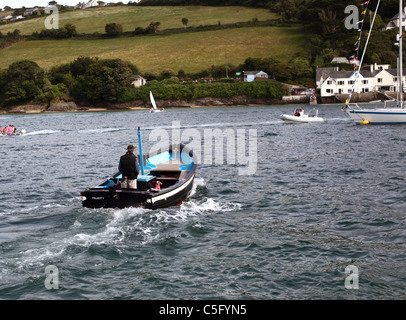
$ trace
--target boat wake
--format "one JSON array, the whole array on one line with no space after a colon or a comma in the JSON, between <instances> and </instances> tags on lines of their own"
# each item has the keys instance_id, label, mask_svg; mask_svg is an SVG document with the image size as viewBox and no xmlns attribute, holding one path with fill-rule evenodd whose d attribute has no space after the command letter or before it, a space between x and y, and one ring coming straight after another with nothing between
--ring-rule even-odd
<instances>
[{"instance_id":1,"label":"boat wake","mask_svg":"<svg viewBox=\"0 0 406 320\"><path fill-rule=\"evenodd\" d=\"M41 131L37 131L29 132L25 134L24 135L24 136L39 135L45 135L57 133L62 132L58 130L39 130Z\"/></svg>"},{"instance_id":2,"label":"boat wake","mask_svg":"<svg viewBox=\"0 0 406 320\"><path fill-rule=\"evenodd\" d=\"M192 191L192 198L178 206L155 210L131 207L122 209L100 209L76 208L68 224L52 228L52 232L45 237L37 237L34 231L24 241L29 242L28 249L18 249L22 239L17 238L11 239L16 249L14 254L9 254L7 258L0 262L0 280L5 282L13 281L14 270L19 270L22 274L34 267L42 268L51 262L62 265L65 260L74 261L86 251L91 250L93 255L97 248L117 252L124 252L130 248L143 247L148 244L165 242L169 239L177 239L178 235L191 229L202 228L204 217L221 213L241 210L241 204L232 202L224 202L205 196L206 183L203 178L196 178ZM56 217L62 214L66 216L66 210L72 210L72 203L69 207L65 206L58 207L58 214L42 217L54 221L60 221ZM28 219L32 216L36 217L39 212L43 212L46 208L43 206L24 211L24 219ZM45 227L41 229L41 235L49 229Z\"/></svg>"},{"instance_id":3,"label":"boat wake","mask_svg":"<svg viewBox=\"0 0 406 320\"><path fill-rule=\"evenodd\" d=\"M78 132L82 134L96 133L113 132L124 130L126 130L126 128L105 128L101 129L93 129L79 130Z\"/></svg>"},{"instance_id":4,"label":"boat wake","mask_svg":"<svg viewBox=\"0 0 406 320\"><path fill-rule=\"evenodd\" d=\"M214 123L204 123L192 125L186 125L180 124L179 129L190 129L197 128L195 129L204 128L221 128L234 127L239 128L247 126L248 127L262 125L278 124L280 120L270 120L270 121L248 122L236 122ZM160 126L159 129L168 130L172 129L175 127L172 125L168 125L166 126ZM155 130L158 128L156 127L145 127L144 130Z\"/></svg>"}]
</instances>

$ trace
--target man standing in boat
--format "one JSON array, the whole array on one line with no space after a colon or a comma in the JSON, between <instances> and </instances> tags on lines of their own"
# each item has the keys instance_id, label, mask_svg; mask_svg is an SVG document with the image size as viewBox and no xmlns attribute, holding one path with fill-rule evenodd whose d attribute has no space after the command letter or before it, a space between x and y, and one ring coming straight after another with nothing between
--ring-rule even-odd
<instances>
[{"instance_id":1,"label":"man standing in boat","mask_svg":"<svg viewBox=\"0 0 406 320\"><path fill-rule=\"evenodd\" d=\"M126 155L121 156L118 169L122 174L123 177L121 187L124 188L128 188L137 189L137 175L139 174L140 168L139 163L137 158L134 154L135 147L132 145L128 145Z\"/></svg>"}]
</instances>

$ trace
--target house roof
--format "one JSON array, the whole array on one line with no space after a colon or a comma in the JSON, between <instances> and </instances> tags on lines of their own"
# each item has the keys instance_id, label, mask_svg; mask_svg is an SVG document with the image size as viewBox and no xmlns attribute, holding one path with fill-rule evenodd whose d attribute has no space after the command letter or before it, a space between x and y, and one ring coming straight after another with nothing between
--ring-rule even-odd
<instances>
[{"instance_id":1,"label":"house roof","mask_svg":"<svg viewBox=\"0 0 406 320\"><path fill-rule=\"evenodd\" d=\"M136 75L132 75L132 79L135 80L147 80L141 76L137 74Z\"/></svg>"},{"instance_id":2,"label":"house roof","mask_svg":"<svg viewBox=\"0 0 406 320\"><path fill-rule=\"evenodd\" d=\"M339 71L339 67L328 67L326 68L318 68L316 71L316 81L320 81L322 77L324 80L328 78L336 79L341 78L349 78L353 75L354 71ZM365 78L369 78L374 77L380 73L381 72L386 71L392 75L395 76L397 75L397 70L395 69L389 69L375 70L371 71L369 66L365 66L364 68L360 70L360 75ZM403 72L406 76L406 69L405 68Z\"/></svg>"},{"instance_id":3,"label":"house roof","mask_svg":"<svg viewBox=\"0 0 406 320\"><path fill-rule=\"evenodd\" d=\"M387 69L386 71L392 75L395 76L397 76L397 69ZM402 71L403 75L406 75L406 68L403 68Z\"/></svg>"},{"instance_id":4,"label":"house roof","mask_svg":"<svg viewBox=\"0 0 406 320\"><path fill-rule=\"evenodd\" d=\"M344 63L348 64L350 63L348 59L345 57L334 57L331 62L332 63Z\"/></svg>"},{"instance_id":5,"label":"house roof","mask_svg":"<svg viewBox=\"0 0 406 320\"><path fill-rule=\"evenodd\" d=\"M247 75L255 75L259 73L267 74L266 72L260 71L244 71L244 74Z\"/></svg>"},{"instance_id":6,"label":"house roof","mask_svg":"<svg viewBox=\"0 0 406 320\"><path fill-rule=\"evenodd\" d=\"M328 77L330 74L331 73L335 71L337 71L340 69L337 67L323 67L321 68L317 68L316 71L316 81L320 81L321 77L325 78L324 79Z\"/></svg>"},{"instance_id":7,"label":"house roof","mask_svg":"<svg viewBox=\"0 0 406 320\"><path fill-rule=\"evenodd\" d=\"M2 17L1 15L0 20L9 20L13 18L13 16L11 15L5 15L3 16Z\"/></svg>"}]
</instances>

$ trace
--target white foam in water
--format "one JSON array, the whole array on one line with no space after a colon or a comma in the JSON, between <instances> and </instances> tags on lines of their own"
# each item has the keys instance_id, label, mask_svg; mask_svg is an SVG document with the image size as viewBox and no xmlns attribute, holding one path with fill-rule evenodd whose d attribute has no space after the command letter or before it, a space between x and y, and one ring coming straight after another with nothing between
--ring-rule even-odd
<instances>
[{"instance_id":1,"label":"white foam in water","mask_svg":"<svg viewBox=\"0 0 406 320\"><path fill-rule=\"evenodd\" d=\"M125 130L125 128L104 128L102 129L92 129L80 130L77 132L82 133L98 133L109 132L113 132L123 130Z\"/></svg>"},{"instance_id":2,"label":"white foam in water","mask_svg":"<svg viewBox=\"0 0 406 320\"><path fill-rule=\"evenodd\" d=\"M39 130L41 131L28 132L25 134L24 135L24 136L35 135L44 135L58 133L62 131L54 130Z\"/></svg>"},{"instance_id":3,"label":"white foam in water","mask_svg":"<svg viewBox=\"0 0 406 320\"><path fill-rule=\"evenodd\" d=\"M233 211L240 210L241 204L232 202L220 203L211 198L206 198L205 201L200 201L192 200L185 203L181 207L181 211L185 211L189 213L193 213L197 214L215 212L228 212Z\"/></svg>"},{"instance_id":4,"label":"white foam in water","mask_svg":"<svg viewBox=\"0 0 406 320\"><path fill-rule=\"evenodd\" d=\"M198 177L200 178L195 178L194 181L191 192L190 197L191 197L195 194L198 187L205 187L206 185L205 181L203 180L205 179Z\"/></svg>"},{"instance_id":5,"label":"white foam in water","mask_svg":"<svg viewBox=\"0 0 406 320\"><path fill-rule=\"evenodd\" d=\"M73 227L80 227L83 225L77 220L76 219L73 225Z\"/></svg>"}]
</instances>

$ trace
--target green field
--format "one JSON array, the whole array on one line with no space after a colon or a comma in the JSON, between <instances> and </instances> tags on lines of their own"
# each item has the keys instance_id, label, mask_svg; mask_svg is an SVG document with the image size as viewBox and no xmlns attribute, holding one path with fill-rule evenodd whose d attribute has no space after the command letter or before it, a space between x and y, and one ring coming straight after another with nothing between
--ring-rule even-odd
<instances>
[{"instance_id":1,"label":"green field","mask_svg":"<svg viewBox=\"0 0 406 320\"><path fill-rule=\"evenodd\" d=\"M0 51L0 68L6 68L13 62L24 59L33 60L46 69L59 64L70 62L80 56L98 57L103 59L116 58L132 62L139 67L141 73L148 72L158 74L165 69L176 73L180 70L190 73L200 72L209 68L213 65L224 65L226 54L229 63L237 66L245 61L247 57L264 58L271 57L286 62L305 47L304 38L299 28L289 27L268 27L229 28L218 30L169 34L114 38L102 40L47 40L23 41ZM115 7L75 11L61 15L61 23L68 22L75 24L80 32L102 31L106 22L118 22L119 13L123 14L121 24L128 30L134 30L139 20L134 18L134 24L130 23L131 14L143 12L143 22L139 24L144 27L152 21L160 21L163 28L182 28L181 17L189 18L189 26L206 24L229 23L243 21L249 21L256 17L260 20L274 18L273 14L266 10L234 7ZM69 15L71 20L63 20Z\"/></svg>"},{"instance_id":2,"label":"green field","mask_svg":"<svg viewBox=\"0 0 406 320\"><path fill-rule=\"evenodd\" d=\"M242 21L246 22L256 18L260 21L278 18L275 14L265 9L261 9L241 7L217 7L195 6L167 6L153 7L131 6L118 6L112 7L91 8L84 10L77 10L65 12L59 15L59 26L61 27L67 23L75 24L78 33L95 33L93 32L105 33L105 24L114 22L123 25L123 31L134 31L136 27L147 27L152 21L161 23L160 29L177 28L183 27L182 18L188 18L188 26L196 27L202 25L209 25L233 23ZM4 34L15 29L19 29L23 35L29 35L36 31L41 31L44 27L45 16L40 18L31 19L0 26L0 31Z\"/></svg>"}]
</instances>

